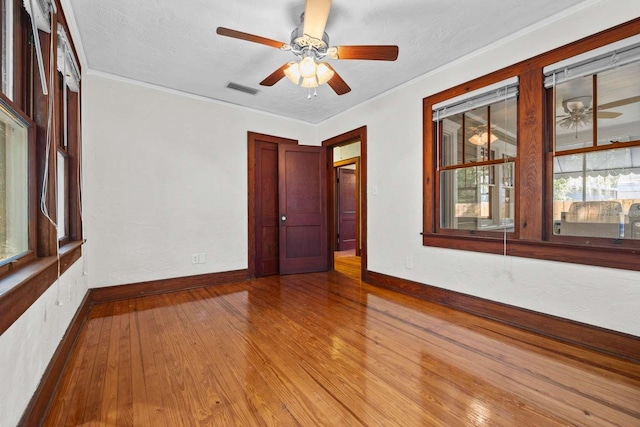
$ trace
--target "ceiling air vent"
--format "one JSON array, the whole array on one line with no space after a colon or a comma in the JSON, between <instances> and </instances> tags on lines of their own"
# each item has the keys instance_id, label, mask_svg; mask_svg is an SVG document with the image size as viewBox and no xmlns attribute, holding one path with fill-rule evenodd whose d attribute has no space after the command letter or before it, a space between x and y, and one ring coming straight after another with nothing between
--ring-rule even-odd
<instances>
[{"instance_id":1,"label":"ceiling air vent","mask_svg":"<svg viewBox=\"0 0 640 427\"><path fill-rule=\"evenodd\" d=\"M259 91L259 90L249 87L232 82L229 82L226 87L235 90L249 94L254 95L256 95Z\"/></svg>"}]
</instances>

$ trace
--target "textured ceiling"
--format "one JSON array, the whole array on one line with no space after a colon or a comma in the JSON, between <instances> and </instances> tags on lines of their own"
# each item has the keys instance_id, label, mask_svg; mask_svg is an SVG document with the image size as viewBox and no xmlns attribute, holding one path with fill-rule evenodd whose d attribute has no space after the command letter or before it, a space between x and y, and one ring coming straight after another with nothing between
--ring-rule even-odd
<instances>
[{"instance_id":1,"label":"textured ceiling","mask_svg":"<svg viewBox=\"0 0 640 427\"><path fill-rule=\"evenodd\" d=\"M70 0L85 51L89 69L108 73L312 123L318 123L356 105L583 1L579 0L334 0L326 29L331 45L394 44L399 46L399 56L396 62L331 60L332 65L352 89L350 93L339 97L326 85L319 87L317 98L307 99L307 90L294 85L285 78L272 87L262 87L258 83L283 64L296 58L291 53L253 43L216 35L216 27L222 26L289 43L291 31L297 26L304 8L304 0L250 0L221 2L210 0ZM261 90L254 96L225 88L229 81Z\"/></svg>"}]
</instances>

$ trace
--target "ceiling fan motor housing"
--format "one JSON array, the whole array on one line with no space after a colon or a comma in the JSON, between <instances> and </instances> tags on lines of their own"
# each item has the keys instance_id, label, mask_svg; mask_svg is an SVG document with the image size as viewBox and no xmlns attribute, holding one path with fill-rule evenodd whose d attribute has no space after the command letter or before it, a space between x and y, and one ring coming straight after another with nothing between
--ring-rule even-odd
<instances>
[{"instance_id":1,"label":"ceiling fan motor housing","mask_svg":"<svg viewBox=\"0 0 640 427\"><path fill-rule=\"evenodd\" d=\"M302 54L304 50L312 50L316 52L318 58L326 56L327 49L329 45L329 36L325 31L321 40L305 35L303 29L305 24L301 24L292 31L290 44L293 52L298 55Z\"/></svg>"}]
</instances>

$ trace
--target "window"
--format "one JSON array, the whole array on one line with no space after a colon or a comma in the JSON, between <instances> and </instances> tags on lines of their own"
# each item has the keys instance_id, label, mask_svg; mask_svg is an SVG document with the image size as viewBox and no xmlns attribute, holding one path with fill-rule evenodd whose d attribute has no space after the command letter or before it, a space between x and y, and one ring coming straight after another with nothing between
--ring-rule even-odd
<instances>
[{"instance_id":1,"label":"window","mask_svg":"<svg viewBox=\"0 0 640 427\"><path fill-rule=\"evenodd\" d=\"M640 270L637 256L640 241L640 18L627 23L428 96L423 101L424 124L423 145L423 245L635 270Z\"/></svg>"},{"instance_id":2,"label":"window","mask_svg":"<svg viewBox=\"0 0 640 427\"><path fill-rule=\"evenodd\" d=\"M517 78L506 82L501 82L466 95L445 101L433 106L433 125L438 146L438 185L440 205L438 225L440 230L454 230L470 232L513 232L515 209L514 172L517 150Z\"/></svg>"},{"instance_id":3,"label":"window","mask_svg":"<svg viewBox=\"0 0 640 427\"><path fill-rule=\"evenodd\" d=\"M65 17L58 1L44 0L0 0L0 73L2 77L0 99L0 213L0 291L0 307L12 307L0 313L0 334L39 298L53 282L52 276L63 273L81 256L82 232L80 212L80 95L79 91L80 71L76 60L72 41L66 37ZM57 30L59 46L50 44ZM58 235L50 217L59 224Z\"/></svg>"},{"instance_id":4,"label":"window","mask_svg":"<svg viewBox=\"0 0 640 427\"><path fill-rule=\"evenodd\" d=\"M553 235L620 240L629 239L640 241L640 41L637 37L618 43L618 45L637 42L629 46L600 48L608 51L583 60L584 55L564 61L561 66L553 65L545 69L547 94L554 106L550 120L553 131L552 157L553 183Z\"/></svg>"},{"instance_id":5,"label":"window","mask_svg":"<svg viewBox=\"0 0 640 427\"><path fill-rule=\"evenodd\" d=\"M29 196L29 146L28 123L12 111L9 106L0 101L0 266L24 254L30 249L29 240L30 205Z\"/></svg>"},{"instance_id":6,"label":"window","mask_svg":"<svg viewBox=\"0 0 640 427\"><path fill-rule=\"evenodd\" d=\"M0 0L0 49L1 53L0 66L0 72L2 76L1 90L8 99L13 99L13 65L14 51L13 44L14 40L13 11L13 0Z\"/></svg>"},{"instance_id":7,"label":"window","mask_svg":"<svg viewBox=\"0 0 640 427\"><path fill-rule=\"evenodd\" d=\"M63 242L69 239L70 233L71 211L69 182L72 182L70 164L78 143L76 130L78 125L78 98L80 76L79 69L68 40L66 32L63 27L59 25L58 30L57 64L58 72L57 92L58 130L58 141L56 166L57 170L57 195L56 199L57 209L56 221L58 239Z\"/></svg>"}]
</instances>

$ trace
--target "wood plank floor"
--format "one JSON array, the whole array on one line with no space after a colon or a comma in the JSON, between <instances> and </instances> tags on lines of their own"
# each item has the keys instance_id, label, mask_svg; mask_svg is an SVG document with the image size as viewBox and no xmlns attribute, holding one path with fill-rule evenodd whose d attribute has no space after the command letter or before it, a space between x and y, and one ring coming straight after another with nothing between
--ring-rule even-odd
<instances>
[{"instance_id":1,"label":"wood plank floor","mask_svg":"<svg viewBox=\"0 0 640 427\"><path fill-rule=\"evenodd\" d=\"M358 426L640 426L640 366L552 341L497 323L367 285L338 272L263 278L240 283L95 305L84 326L46 420L46 426Z\"/></svg>"}]
</instances>

